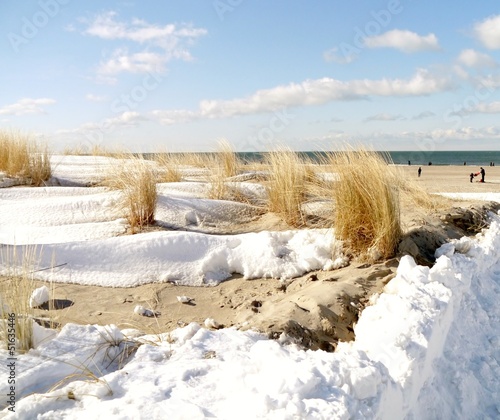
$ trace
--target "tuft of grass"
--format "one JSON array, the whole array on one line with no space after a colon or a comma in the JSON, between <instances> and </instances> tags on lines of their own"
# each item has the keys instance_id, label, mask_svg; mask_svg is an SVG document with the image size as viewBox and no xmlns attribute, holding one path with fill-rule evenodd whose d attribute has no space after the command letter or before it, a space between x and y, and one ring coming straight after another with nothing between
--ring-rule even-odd
<instances>
[{"instance_id":1,"label":"tuft of grass","mask_svg":"<svg viewBox=\"0 0 500 420\"><path fill-rule=\"evenodd\" d=\"M210 188L208 192L208 197L215 200L222 200L226 198L228 192L226 182L226 178L223 171L218 165L214 167L210 168L209 177Z\"/></svg>"},{"instance_id":2,"label":"tuft of grass","mask_svg":"<svg viewBox=\"0 0 500 420\"><path fill-rule=\"evenodd\" d=\"M225 139L218 142L218 152L204 155L205 168L206 168L208 175L208 181L210 184L210 189L208 193L209 198L218 200L227 199L231 195L226 183L228 177L231 177L237 174L240 166L239 160L231 145Z\"/></svg>"},{"instance_id":3,"label":"tuft of grass","mask_svg":"<svg viewBox=\"0 0 500 420\"><path fill-rule=\"evenodd\" d=\"M170 153L164 152L160 152L155 154L154 160L158 164L159 170L159 182L178 182L182 181L182 174L179 168L179 164L176 157L175 157Z\"/></svg>"},{"instance_id":4,"label":"tuft of grass","mask_svg":"<svg viewBox=\"0 0 500 420\"><path fill-rule=\"evenodd\" d=\"M213 159L213 153L203 153L186 152L182 153L172 153L171 160L177 162L178 165L186 166L190 166L200 168L205 168L212 163Z\"/></svg>"},{"instance_id":5,"label":"tuft of grass","mask_svg":"<svg viewBox=\"0 0 500 420\"><path fill-rule=\"evenodd\" d=\"M84 156L96 156L115 157L113 156L124 154L123 150L118 146L110 148L99 144L94 144L90 146L81 144L77 144L72 146L67 146L64 148L62 153L65 155Z\"/></svg>"},{"instance_id":6,"label":"tuft of grass","mask_svg":"<svg viewBox=\"0 0 500 420\"><path fill-rule=\"evenodd\" d=\"M75 393L73 389L71 389L71 384L80 381L88 383L101 384L106 388L106 394L104 395L112 396L113 392L108 382L96 375L104 376L103 371L102 373L94 363L94 369L97 370L97 374L93 372L91 368L82 363L71 363L67 361L61 361L64 363L74 368L76 372L66 376L51 386L47 392L52 393L65 388L69 387L66 392L66 398L69 400L79 400L82 396Z\"/></svg>"},{"instance_id":7,"label":"tuft of grass","mask_svg":"<svg viewBox=\"0 0 500 420\"><path fill-rule=\"evenodd\" d=\"M52 176L48 147L37 142L28 136L24 135L19 132L9 132L4 130L0 132L0 171L6 172L7 176L21 178L31 185L40 186Z\"/></svg>"},{"instance_id":8,"label":"tuft of grass","mask_svg":"<svg viewBox=\"0 0 500 420\"><path fill-rule=\"evenodd\" d=\"M330 154L329 158L338 177L333 190L333 194L335 205L334 226L336 236L344 242L353 254L358 255L361 259L374 260L390 257L394 254L402 233L400 217L400 206L397 176L391 166L387 164L389 157L384 158L378 153L361 148L357 150L349 150Z\"/></svg>"},{"instance_id":9,"label":"tuft of grass","mask_svg":"<svg viewBox=\"0 0 500 420\"><path fill-rule=\"evenodd\" d=\"M11 246L3 247L0 256L0 266L4 269L0 278L0 316L1 320L0 325L0 332L3 342L10 351L13 344L13 337L8 334L15 334L14 348L16 352L25 352L33 347L33 326L35 309L30 306L29 302L32 292L36 288L34 280L33 271L37 257L37 251L35 246L23 247L20 255L17 247Z\"/></svg>"},{"instance_id":10,"label":"tuft of grass","mask_svg":"<svg viewBox=\"0 0 500 420\"><path fill-rule=\"evenodd\" d=\"M117 159L116 163L110 169L103 182L104 185L122 192L122 199L123 209L130 226L131 232L135 233L147 226L154 224L157 198L156 171L154 167L154 162L146 160L140 156L128 157L127 158Z\"/></svg>"},{"instance_id":11,"label":"tuft of grass","mask_svg":"<svg viewBox=\"0 0 500 420\"><path fill-rule=\"evenodd\" d=\"M47 146L32 145L35 149L30 151L29 158L29 179L31 180L31 184L35 186L41 186L52 176L52 172L51 168L49 151Z\"/></svg>"},{"instance_id":12,"label":"tuft of grass","mask_svg":"<svg viewBox=\"0 0 500 420\"><path fill-rule=\"evenodd\" d=\"M299 226L303 224L304 220L301 208L306 199L307 185L308 178L310 174L307 168L296 153L287 148L282 148L268 153L266 157L266 162L269 166L270 177L268 186L269 206L269 210L280 215L287 224L294 226Z\"/></svg>"},{"instance_id":13,"label":"tuft of grass","mask_svg":"<svg viewBox=\"0 0 500 420\"><path fill-rule=\"evenodd\" d=\"M217 155L222 172L225 177L230 177L235 176L238 172L240 164L239 160L230 143L226 140L220 140L218 143L218 148Z\"/></svg>"}]
</instances>

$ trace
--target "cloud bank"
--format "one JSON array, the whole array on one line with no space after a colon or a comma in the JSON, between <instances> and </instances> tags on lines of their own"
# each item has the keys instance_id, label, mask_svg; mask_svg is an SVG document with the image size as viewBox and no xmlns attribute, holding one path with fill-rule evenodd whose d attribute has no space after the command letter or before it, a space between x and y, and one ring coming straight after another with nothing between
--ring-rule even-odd
<instances>
[{"instance_id":1,"label":"cloud bank","mask_svg":"<svg viewBox=\"0 0 500 420\"><path fill-rule=\"evenodd\" d=\"M228 100L204 100L200 102L199 109L195 111L183 110L156 110L152 113L161 123L166 125L185 122L196 119L212 119L271 112L284 108L290 107L320 105L334 101L342 101L366 99L370 97L396 97L429 95L453 89L453 82L447 77L434 75L425 69L419 69L410 79L386 79L374 80L366 79L347 81L342 81L327 77L318 79L306 80L300 83L292 83L258 91L247 97Z\"/></svg>"}]
</instances>

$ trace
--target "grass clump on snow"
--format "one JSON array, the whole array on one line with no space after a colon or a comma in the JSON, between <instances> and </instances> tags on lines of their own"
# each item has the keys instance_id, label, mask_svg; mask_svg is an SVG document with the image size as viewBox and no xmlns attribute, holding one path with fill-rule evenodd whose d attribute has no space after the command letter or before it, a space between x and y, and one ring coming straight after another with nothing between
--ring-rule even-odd
<instances>
[{"instance_id":1,"label":"grass clump on snow","mask_svg":"<svg viewBox=\"0 0 500 420\"><path fill-rule=\"evenodd\" d=\"M51 171L50 158L47 146L38 143L28 136L16 132L0 131L0 171L6 172L7 176L21 178L31 185L40 186L51 177Z\"/></svg>"},{"instance_id":2,"label":"grass clump on snow","mask_svg":"<svg viewBox=\"0 0 500 420\"><path fill-rule=\"evenodd\" d=\"M394 254L402 233L400 217L400 207L397 176L381 155L361 148L362 149L334 152L329 157L338 178L333 189L335 206L334 225L336 237L344 242L353 254L358 255L363 259L372 260L390 257Z\"/></svg>"},{"instance_id":3,"label":"grass clump on snow","mask_svg":"<svg viewBox=\"0 0 500 420\"><path fill-rule=\"evenodd\" d=\"M155 154L154 161L158 164L159 170L158 177L160 182L178 182L182 181L182 173L179 168L178 159L170 153L164 152L159 153Z\"/></svg>"},{"instance_id":4,"label":"grass clump on snow","mask_svg":"<svg viewBox=\"0 0 500 420\"><path fill-rule=\"evenodd\" d=\"M20 256L16 247L5 247L0 254L0 264L2 271L0 278L0 333L2 336L2 341L8 350L15 349L15 352L25 352L33 347L33 325L36 305L32 305L30 301L33 292L36 288L33 274L33 270L37 254L35 247L32 246L23 248Z\"/></svg>"},{"instance_id":5,"label":"grass clump on snow","mask_svg":"<svg viewBox=\"0 0 500 420\"><path fill-rule=\"evenodd\" d=\"M228 190L226 182L227 178L237 175L240 165L239 160L230 143L225 140L221 140L218 144L218 151L214 154L207 154L205 157L205 168L207 169L210 186L210 189L208 194L210 199L226 199L231 195L231 191Z\"/></svg>"},{"instance_id":6,"label":"grass clump on snow","mask_svg":"<svg viewBox=\"0 0 500 420\"><path fill-rule=\"evenodd\" d=\"M222 140L218 142L218 148L217 155L220 168L221 166L223 176L227 177L231 177L237 175L239 169L240 163L230 143L226 140Z\"/></svg>"},{"instance_id":7,"label":"grass clump on snow","mask_svg":"<svg viewBox=\"0 0 500 420\"><path fill-rule=\"evenodd\" d=\"M268 153L266 157L266 162L269 166L270 177L268 186L269 208L270 211L280 215L287 224L294 226L299 226L303 224L302 204L305 202L307 189L307 182L310 175L307 168L296 153L286 148L282 148Z\"/></svg>"},{"instance_id":8,"label":"grass clump on snow","mask_svg":"<svg viewBox=\"0 0 500 420\"><path fill-rule=\"evenodd\" d=\"M131 232L135 233L145 227L154 224L157 199L156 170L154 162L145 159L141 157L132 157L128 156L123 158L117 159L116 163L111 167L103 183L104 185L122 192L122 203L126 217L130 225Z\"/></svg>"}]
</instances>

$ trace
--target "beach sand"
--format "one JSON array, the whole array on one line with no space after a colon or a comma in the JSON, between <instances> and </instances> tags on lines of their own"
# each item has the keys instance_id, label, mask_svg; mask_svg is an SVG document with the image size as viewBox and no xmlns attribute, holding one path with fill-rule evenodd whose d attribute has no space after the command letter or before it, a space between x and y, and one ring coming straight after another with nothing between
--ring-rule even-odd
<instances>
[{"instance_id":1,"label":"beach sand","mask_svg":"<svg viewBox=\"0 0 500 420\"><path fill-rule=\"evenodd\" d=\"M428 166L420 166L422 170L420 178L417 174L419 166L413 165L409 166L399 166L405 177L412 178L423 188L432 193L442 192L459 193L475 193L500 192L500 166L484 166L485 172L485 183L478 182L482 177L476 176L471 184L470 179L470 173L477 173L481 170L479 166L438 166L434 165Z\"/></svg>"},{"instance_id":2,"label":"beach sand","mask_svg":"<svg viewBox=\"0 0 500 420\"><path fill-rule=\"evenodd\" d=\"M403 227L408 238L399 254L393 259L373 264L367 264L354 260L346 267L338 270L313 272L292 280L264 279L246 280L239 276L234 276L215 287L184 287L166 283L148 285L132 288L108 288L55 283L53 287L53 302L62 307L55 310L37 310L40 316L50 315L57 323L114 324L122 328L136 328L147 333L158 333L167 332L191 322L203 323L210 317L223 327L254 328L274 338L285 332L306 347L333 350L338 341L347 341L354 337L352 326L372 294L381 292L385 284L393 278L401 255L414 252L418 263L427 263L430 252L451 237L459 237L464 234L464 230L450 229L450 224L446 222L446 213L458 214L452 207L472 207L478 209L485 202L460 200L449 202L449 207L435 214L417 209L412 205L404 205L401 211ZM486 183L470 182L469 173L479 171L479 167L465 166L423 166L421 177L417 177L418 166L400 166L401 177L415 180L422 188L432 193L500 193L500 167L486 167ZM263 218L263 227L253 221L251 228L257 230L277 228L283 230L283 223L268 215ZM159 316L150 318L133 314L137 304L159 312ZM190 305L178 302L177 297L182 295L194 298ZM428 248L419 254L415 247ZM241 231L240 226L234 230Z\"/></svg>"}]
</instances>

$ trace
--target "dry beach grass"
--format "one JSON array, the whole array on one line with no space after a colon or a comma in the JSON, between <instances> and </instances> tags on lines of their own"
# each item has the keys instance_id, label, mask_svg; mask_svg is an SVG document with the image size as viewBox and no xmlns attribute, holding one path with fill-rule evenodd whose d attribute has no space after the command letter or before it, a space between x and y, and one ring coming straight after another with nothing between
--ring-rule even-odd
<instances>
[{"instance_id":1,"label":"dry beach grass","mask_svg":"<svg viewBox=\"0 0 500 420\"><path fill-rule=\"evenodd\" d=\"M103 183L103 185L122 192L122 202L124 214L130 225L130 232L135 233L145 227L153 224L155 219L155 211L157 200L157 180L156 171L151 162L141 157L122 156L121 158L116 159L116 163L111 165Z\"/></svg>"},{"instance_id":2,"label":"dry beach grass","mask_svg":"<svg viewBox=\"0 0 500 420\"><path fill-rule=\"evenodd\" d=\"M39 186L49 179L51 175L51 171L48 147L36 141L29 136L19 132L0 130L0 172L4 172L11 177L15 178L19 178L22 183L26 183L30 185Z\"/></svg>"},{"instance_id":3,"label":"dry beach grass","mask_svg":"<svg viewBox=\"0 0 500 420\"><path fill-rule=\"evenodd\" d=\"M373 152L359 148L354 150L332 153L330 159L334 170L338 175L338 181L333 189L333 194L336 208L334 220L334 224L336 235L339 239L343 240L352 253L364 259L374 261L393 256L401 235L399 189L395 172L381 156Z\"/></svg>"}]
</instances>

